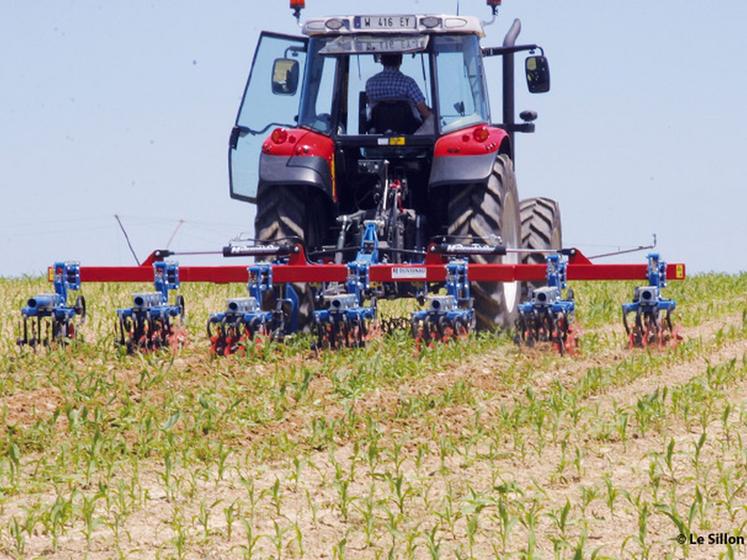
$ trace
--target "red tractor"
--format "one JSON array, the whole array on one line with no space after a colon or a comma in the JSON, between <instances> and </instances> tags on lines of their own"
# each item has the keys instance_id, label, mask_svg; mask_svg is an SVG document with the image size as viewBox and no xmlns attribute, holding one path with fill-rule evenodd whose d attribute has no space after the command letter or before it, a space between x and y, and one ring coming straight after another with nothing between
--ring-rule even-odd
<instances>
[{"instance_id":1,"label":"red tractor","mask_svg":"<svg viewBox=\"0 0 747 560\"><path fill-rule=\"evenodd\" d=\"M534 131L535 112L523 111L517 124L514 105L514 54L527 51L525 70L529 92L540 93L550 90L549 65L540 46L534 44L516 45L521 23L515 19L501 47L482 47L483 22L468 15L351 15L310 19L302 25L303 37L261 32L240 109L230 137L229 161L231 197L256 204L255 235L258 241L300 240L313 261L347 263L359 248L368 228L376 228L380 263L424 263L426 249L434 238L452 243L487 244L540 249L561 249L560 213L556 202L547 198L519 199L514 170L514 133ZM512 327L523 287L519 282L475 284L473 292L476 325L480 329ZM368 80L382 71L382 62L401 59L400 73L415 82L424 99L421 105L406 97L374 95ZM495 123L491 115L483 59L500 55L503 64L502 123ZM471 263L519 263L519 253L471 255ZM314 289L301 285L301 319L308 318L315 299ZM407 295L412 288L404 283L385 287L384 297ZM526 253L524 261L543 264L545 260L541 253ZM499 0L488 0L494 15Z\"/></svg>"}]
</instances>

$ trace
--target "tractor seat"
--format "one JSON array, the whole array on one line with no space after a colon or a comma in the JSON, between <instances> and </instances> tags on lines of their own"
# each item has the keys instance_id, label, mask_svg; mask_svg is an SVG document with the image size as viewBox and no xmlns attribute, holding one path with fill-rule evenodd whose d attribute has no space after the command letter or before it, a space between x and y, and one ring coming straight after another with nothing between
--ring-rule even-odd
<instances>
[{"instance_id":1,"label":"tractor seat","mask_svg":"<svg viewBox=\"0 0 747 560\"><path fill-rule=\"evenodd\" d=\"M419 128L422 123L414 116L411 105L409 101L396 99L397 100L383 100L376 102L371 111L371 118L368 124L368 132L380 134L403 134L408 135L412 134Z\"/></svg>"}]
</instances>

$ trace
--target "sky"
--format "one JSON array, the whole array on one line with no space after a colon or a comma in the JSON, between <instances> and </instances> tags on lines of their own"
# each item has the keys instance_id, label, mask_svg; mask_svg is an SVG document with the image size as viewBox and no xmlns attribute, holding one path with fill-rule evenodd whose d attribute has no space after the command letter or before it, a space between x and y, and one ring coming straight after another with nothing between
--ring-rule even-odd
<instances>
[{"instance_id":1,"label":"sky","mask_svg":"<svg viewBox=\"0 0 747 560\"><path fill-rule=\"evenodd\" d=\"M260 30L299 33L286 1L105 0L1 0L0 40L0 277L39 273L55 260L77 260L86 265L130 265L134 262L113 215L120 215L141 261L153 249L168 245L175 250L216 250L238 233L252 231L254 207L228 197L227 144ZM536 134L517 136L516 165L520 196L548 196L561 202L565 246L576 246L591 254L647 243L655 232L664 259L687 263L690 272L747 270L747 186L744 173L747 143L747 72L741 57L747 50L747 3L740 1L651 0L595 1L505 0L497 22L488 28L483 45L499 45L514 17L523 20L522 41L542 44L551 64L552 91L533 96L520 86L516 108L537 110ZM307 0L304 17L351 13L454 13L457 0L378 0L372 3L336 0ZM497 58L487 62L494 120L500 120L500 81ZM461 0L461 13L489 17L483 0ZM644 254L625 256L625 261L644 262ZM184 258L183 264L207 261Z\"/></svg>"}]
</instances>

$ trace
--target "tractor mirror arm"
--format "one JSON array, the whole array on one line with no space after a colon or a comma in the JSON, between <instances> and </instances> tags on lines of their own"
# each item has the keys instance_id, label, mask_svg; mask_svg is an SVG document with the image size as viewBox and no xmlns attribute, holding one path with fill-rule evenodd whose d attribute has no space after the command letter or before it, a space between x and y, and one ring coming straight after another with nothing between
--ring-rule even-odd
<instances>
[{"instance_id":1,"label":"tractor mirror arm","mask_svg":"<svg viewBox=\"0 0 747 560\"><path fill-rule=\"evenodd\" d=\"M528 44L526 45L503 46L499 47L486 47L482 49L482 53L483 57L500 56L517 53L517 52L528 51L532 52L538 49L544 57L544 51L541 46L534 44Z\"/></svg>"},{"instance_id":2,"label":"tractor mirror arm","mask_svg":"<svg viewBox=\"0 0 747 560\"><path fill-rule=\"evenodd\" d=\"M535 123L531 122L527 122L518 124L517 123L505 124L495 124L493 125L504 130L510 133L512 132L525 133L535 133Z\"/></svg>"}]
</instances>

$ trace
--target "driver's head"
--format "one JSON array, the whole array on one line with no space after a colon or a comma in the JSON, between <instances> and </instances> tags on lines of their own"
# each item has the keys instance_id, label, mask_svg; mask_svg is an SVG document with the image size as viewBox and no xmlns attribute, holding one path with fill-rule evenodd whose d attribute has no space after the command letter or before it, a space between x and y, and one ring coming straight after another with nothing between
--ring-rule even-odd
<instances>
[{"instance_id":1,"label":"driver's head","mask_svg":"<svg viewBox=\"0 0 747 560\"><path fill-rule=\"evenodd\" d=\"M399 53L395 54L384 54L380 56L380 61L384 67L393 68L398 68L401 66L403 57L402 58L402 54Z\"/></svg>"}]
</instances>

